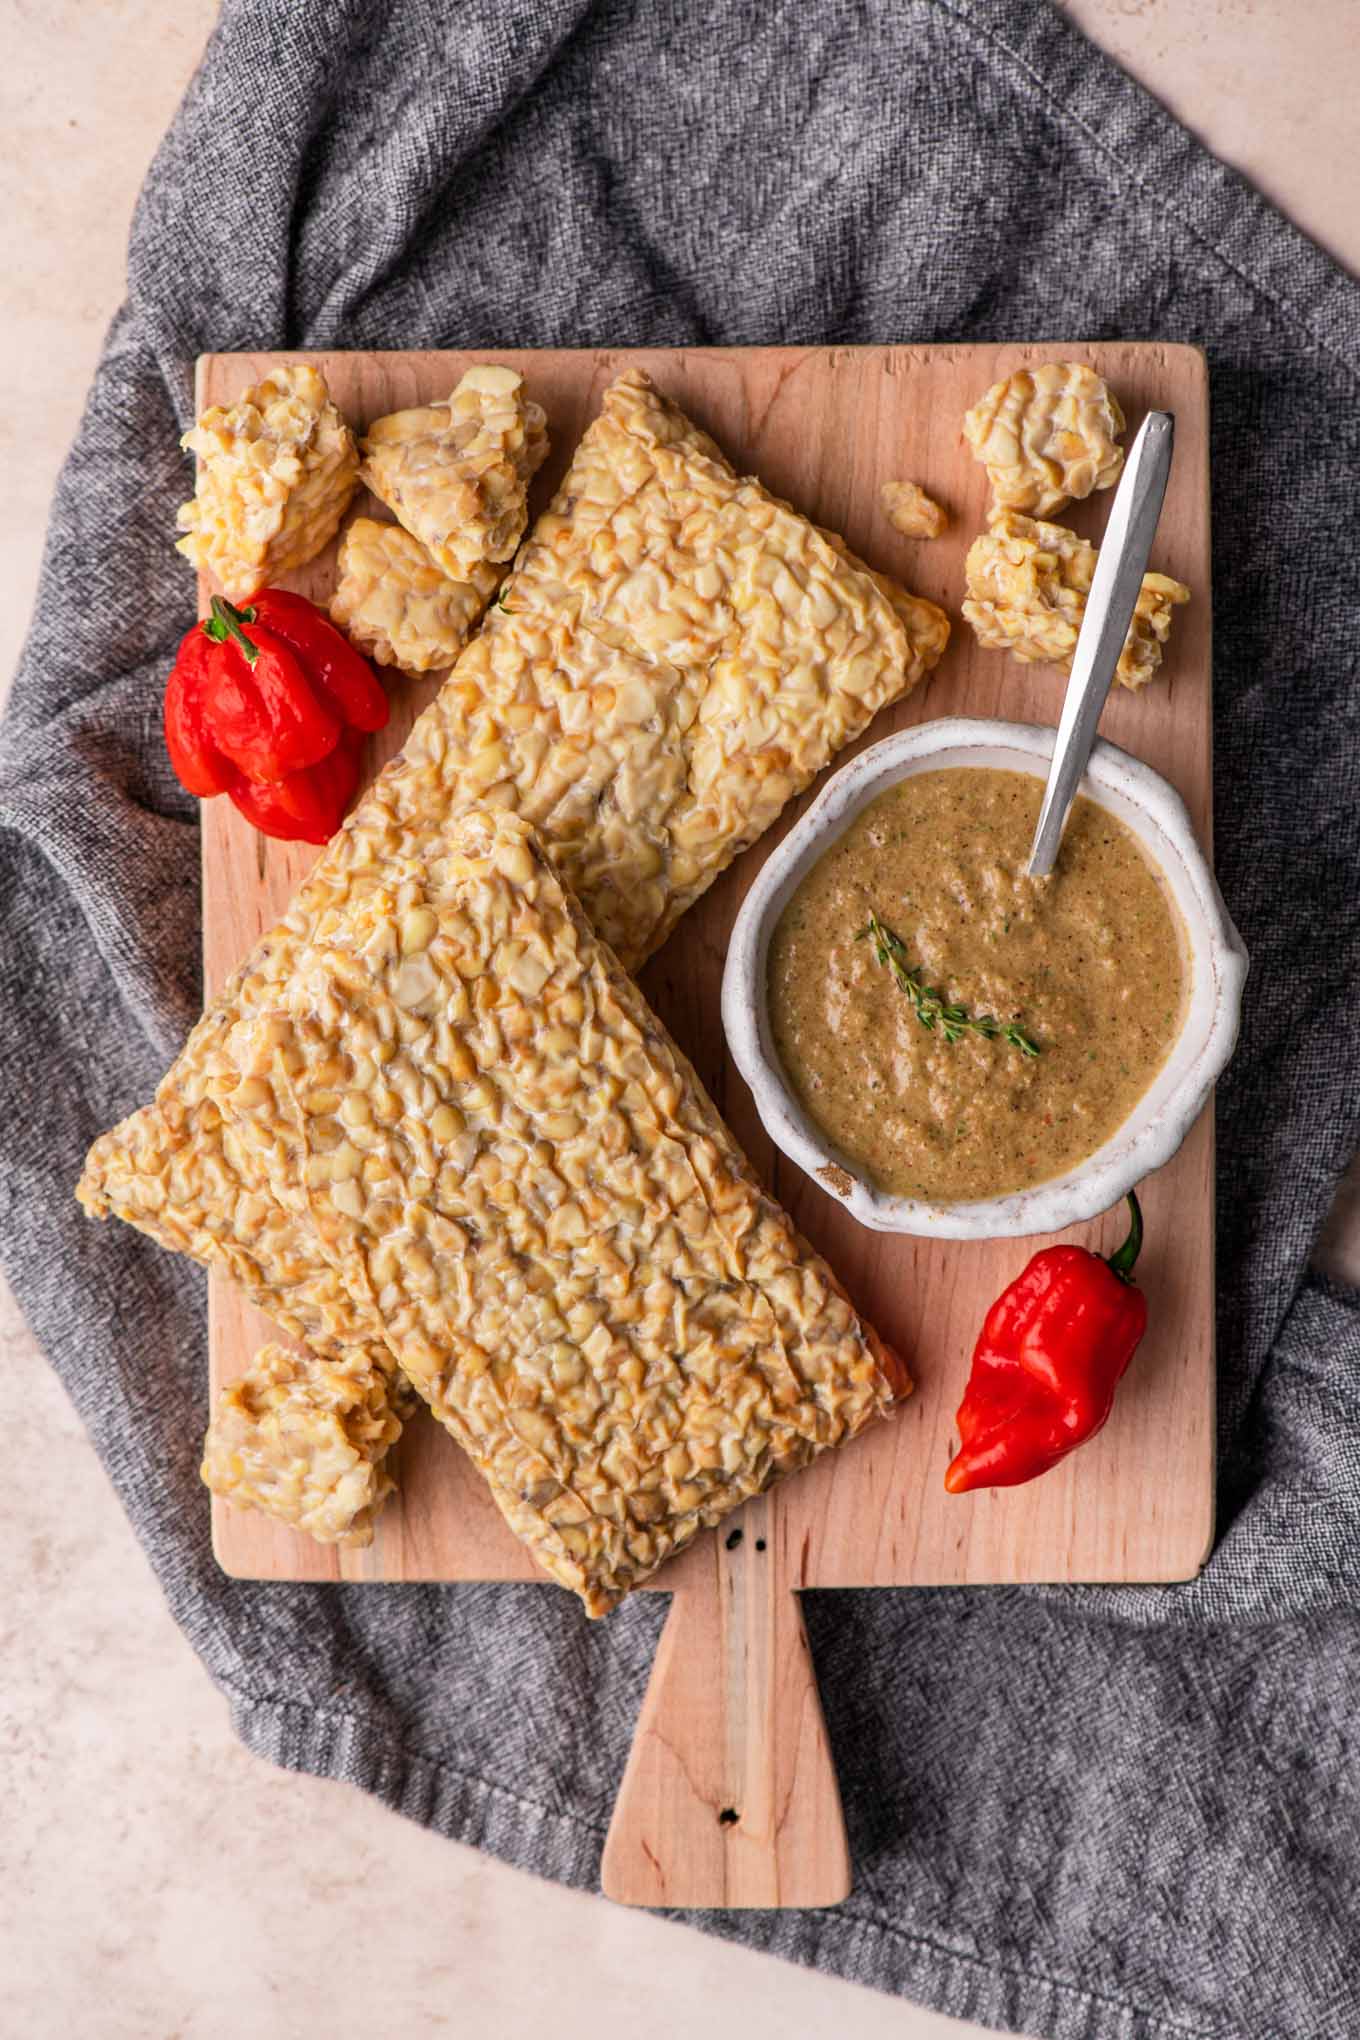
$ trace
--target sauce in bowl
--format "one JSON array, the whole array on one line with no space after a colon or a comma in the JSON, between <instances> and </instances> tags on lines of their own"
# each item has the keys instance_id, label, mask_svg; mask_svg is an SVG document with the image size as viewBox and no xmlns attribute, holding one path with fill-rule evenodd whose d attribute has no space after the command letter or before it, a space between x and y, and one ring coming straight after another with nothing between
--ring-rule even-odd
<instances>
[{"instance_id":1,"label":"sauce in bowl","mask_svg":"<svg viewBox=\"0 0 1360 2040\"><path fill-rule=\"evenodd\" d=\"M1044 785L1034 774L960 766L909 776L871 802L803 879L780 916L768 953L768 1009L775 1045L793 1093L847 1159L885 1192L936 1202L971 1201L1005 1195L1060 1175L1096 1151L1129 1115L1165 1060L1181 1024L1186 988L1186 945L1169 891L1130 829L1086 796L1074 803L1054 876L1030 880L1025 867Z\"/></svg>"}]
</instances>

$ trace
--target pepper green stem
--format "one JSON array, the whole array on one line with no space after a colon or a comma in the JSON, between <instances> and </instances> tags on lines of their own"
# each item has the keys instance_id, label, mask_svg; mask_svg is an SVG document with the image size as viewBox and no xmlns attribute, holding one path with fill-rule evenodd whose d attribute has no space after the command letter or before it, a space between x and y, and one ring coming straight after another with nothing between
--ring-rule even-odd
<instances>
[{"instance_id":1,"label":"pepper green stem","mask_svg":"<svg viewBox=\"0 0 1360 2040\"><path fill-rule=\"evenodd\" d=\"M253 668L259 656L259 649L245 634L242 625L255 621L256 611L250 606L238 609L223 597L214 595L211 600L211 617L201 625L205 635L215 642L224 643L231 639L236 641L249 666Z\"/></svg>"},{"instance_id":2,"label":"pepper green stem","mask_svg":"<svg viewBox=\"0 0 1360 2040\"><path fill-rule=\"evenodd\" d=\"M1131 1282L1133 1269L1142 1247L1144 1230L1141 1210L1136 1195L1130 1190L1127 1198L1131 1215L1130 1231L1122 1246L1108 1259L1107 1264L1115 1275L1125 1282Z\"/></svg>"}]
</instances>

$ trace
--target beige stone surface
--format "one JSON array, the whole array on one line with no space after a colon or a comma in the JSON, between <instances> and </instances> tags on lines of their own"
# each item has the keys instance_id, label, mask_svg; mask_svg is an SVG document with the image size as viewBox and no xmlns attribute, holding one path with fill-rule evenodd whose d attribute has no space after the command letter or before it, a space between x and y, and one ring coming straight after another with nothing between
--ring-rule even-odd
<instances>
[{"instance_id":1,"label":"beige stone surface","mask_svg":"<svg viewBox=\"0 0 1360 2040\"><path fill-rule=\"evenodd\" d=\"M1356 147L1356 85L1360 77L1360 9L1353 0L1057 0L1067 15L1161 100L1202 142L1246 175L1295 222L1354 271L1360 271L1360 157Z\"/></svg>"},{"instance_id":2,"label":"beige stone surface","mask_svg":"<svg viewBox=\"0 0 1360 2040\"><path fill-rule=\"evenodd\" d=\"M214 2040L247 2030L269 2040L360 2030L604 2039L645 2030L651 2040L691 2040L698 2007L707 2039L966 2040L973 2029L518 1874L401 1821L350 1788L276 1773L233 1741L224 1707L174 1626L81 1428L8 1298L0 1298L0 1361L23 1419L12 1462L43 1473L0 1502L0 1745L8 1790L0 1835L0 1963L7 2029L40 2040L70 2031L110 2040ZM100 6L1 0L0 214L10 230L0 303L9 395L0 409L0 576L9 598L0 615L0 691L18 651L36 576L46 506L106 324L121 296L126 225L137 186L214 17L208 0L103 0ZM1360 73L1360 9L1344 0L1070 0L1069 13L1339 256L1360 268L1360 176L1352 130ZM1339 1211L1327 1249L1331 1265L1360 1277L1360 1184ZM355 1957L381 1922L382 1959ZM417 1911L401 1901L417 1888L431 1901Z\"/></svg>"}]
</instances>

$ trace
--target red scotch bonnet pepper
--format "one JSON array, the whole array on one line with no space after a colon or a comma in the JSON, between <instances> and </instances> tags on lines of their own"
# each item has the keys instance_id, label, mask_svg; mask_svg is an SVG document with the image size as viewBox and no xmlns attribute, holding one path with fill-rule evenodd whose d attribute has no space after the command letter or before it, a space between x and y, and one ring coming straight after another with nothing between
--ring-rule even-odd
<instances>
[{"instance_id":1,"label":"red scotch bonnet pepper","mask_svg":"<svg viewBox=\"0 0 1360 2040\"><path fill-rule=\"evenodd\" d=\"M368 665L314 603L287 591L264 588L242 609L214 596L210 617L184 636L167 685L164 713L166 741L173 768L186 789L206 799L224 792L253 825L269 836L323 843L334 834L358 785L364 736L386 725L390 713L386 694Z\"/></svg>"},{"instance_id":2,"label":"red scotch bonnet pepper","mask_svg":"<svg viewBox=\"0 0 1360 2040\"><path fill-rule=\"evenodd\" d=\"M1137 1198L1130 1192L1131 1230L1121 1249L1107 1260L1079 1246L1059 1245L1040 1251L990 1309L976 1346L964 1398L956 1417L961 1447L945 1473L945 1487L954 1494L982 1487L1015 1485L1036 1478L1101 1429L1111 1411L1116 1387L1147 1327L1147 1302L1132 1281L1132 1270L1142 1244L1143 1226Z\"/></svg>"}]
</instances>

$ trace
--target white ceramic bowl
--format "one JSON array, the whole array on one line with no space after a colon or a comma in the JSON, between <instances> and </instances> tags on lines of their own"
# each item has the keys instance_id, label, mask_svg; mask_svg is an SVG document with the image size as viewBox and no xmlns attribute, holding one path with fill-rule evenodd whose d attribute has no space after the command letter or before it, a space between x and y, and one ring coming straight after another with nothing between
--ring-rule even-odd
<instances>
[{"instance_id":1,"label":"white ceramic bowl","mask_svg":"<svg viewBox=\"0 0 1360 2040\"><path fill-rule=\"evenodd\" d=\"M871 800L913 774L953 766L997 767L1045 777L1055 738L1053 729L997 721L945 719L915 727L882 740L841 769L766 863L743 903L732 933L723 979L722 1016L728 1044L769 1135L789 1157L847 1203L857 1220L876 1230L964 1240L1055 1231L1103 1212L1176 1153L1235 1047L1247 959L1179 796L1158 774L1107 742L1096 744L1082 791L1128 824L1162 874L1188 937L1190 986L1181 1029L1165 1064L1131 1114L1099 1150L1065 1174L1020 1192L981 1201L941 1203L896 1196L875 1188L806 1114L785 1079L772 1039L766 1003L767 958L770 938L784 906L804 876Z\"/></svg>"}]
</instances>

